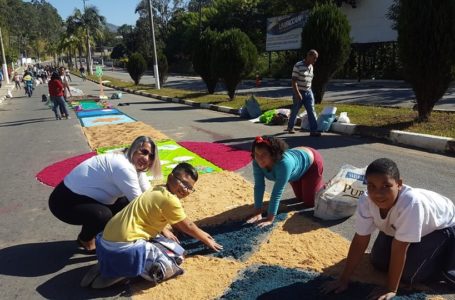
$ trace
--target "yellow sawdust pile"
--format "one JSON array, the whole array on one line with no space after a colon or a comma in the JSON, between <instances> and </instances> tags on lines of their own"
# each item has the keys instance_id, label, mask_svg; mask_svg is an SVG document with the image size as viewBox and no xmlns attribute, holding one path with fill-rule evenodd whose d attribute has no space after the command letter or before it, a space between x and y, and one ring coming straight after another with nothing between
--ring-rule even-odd
<instances>
[{"instance_id":1,"label":"yellow sawdust pile","mask_svg":"<svg viewBox=\"0 0 455 300\"><path fill-rule=\"evenodd\" d=\"M150 283L144 282L132 286L133 292L135 294L134 299L188 299L217 299L235 279L240 270L244 267L242 263L231 260L200 256L195 256L185 260L183 266L186 274L162 283L150 289Z\"/></svg>"},{"instance_id":2,"label":"yellow sawdust pile","mask_svg":"<svg viewBox=\"0 0 455 300\"><path fill-rule=\"evenodd\" d=\"M118 145L129 144L137 137L143 135L148 136L157 141L159 140L170 139L165 134L142 122L133 122L129 123L117 124L100 126L84 127L82 128L90 147L94 150L98 148Z\"/></svg>"},{"instance_id":3,"label":"yellow sawdust pile","mask_svg":"<svg viewBox=\"0 0 455 300\"><path fill-rule=\"evenodd\" d=\"M195 186L196 192L195 192L183 200L185 211L190 219L194 221L198 221L198 225L212 225L225 223L231 221L235 221L244 220L253 213L253 204L254 200L253 193L253 185L237 173L226 171L201 175Z\"/></svg>"},{"instance_id":4,"label":"yellow sawdust pile","mask_svg":"<svg viewBox=\"0 0 455 300\"><path fill-rule=\"evenodd\" d=\"M288 218L274 229L268 240L263 242L259 250L249 259L248 264L261 264L276 265L291 268L297 268L319 272L322 272L328 275L339 275L343 269L349 248L350 242L338 234L331 231L325 228L298 213L289 213ZM384 283L384 275L375 271L368 261L368 255L365 255L361 265L353 278L355 280L360 280L364 282Z\"/></svg>"}]
</instances>

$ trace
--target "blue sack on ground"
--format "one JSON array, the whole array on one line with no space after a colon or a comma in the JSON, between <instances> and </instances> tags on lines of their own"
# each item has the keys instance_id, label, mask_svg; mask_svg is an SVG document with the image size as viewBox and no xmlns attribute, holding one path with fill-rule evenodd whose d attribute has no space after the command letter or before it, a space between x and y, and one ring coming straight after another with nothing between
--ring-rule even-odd
<instances>
[{"instance_id":1,"label":"blue sack on ground","mask_svg":"<svg viewBox=\"0 0 455 300\"><path fill-rule=\"evenodd\" d=\"M320 114L317 119L317 123L318 127L317 130L325 132L329 131L330 128L336 117L336 113L337 109L336 107L328 106L329 107L324 107L323 111Z\"/></svg>"},{"instance_id":2,"label":"blue sack on ground","mask_svg":"<svg viewBox=\"0 0 455 300\"><path fill-rule=\"evenodd\" d=\"M254 96L251 96L250 98L245 101L245 107L250 117L251 118L255 118L259 117L262 113L261 109L259 104Z\"/></svg>"},{"instance_id":3,"label":"blue sack on ground","mask_svg":"<svg viewBox=\"0 0 455 300\"><path fill-rule=\"evenodd\" d=\"M318 124L317 130L320 131L326 132L329 131L330 128L336 117L336 115L334 114L328 115L324 115L320 114L317 120L317 126Z\"/></svg>"},{"instance_id":4,"label":"blue sack on ground","mask_svg":"<svg viewBox=\"0 0 455 300\"><path fill-rule=\"evenodd\" d=\"M252 119L249 114L246 108L247 107L242 106L239 110L239 115L241 118L248 119Z\"/></svg>"}]
</instances>

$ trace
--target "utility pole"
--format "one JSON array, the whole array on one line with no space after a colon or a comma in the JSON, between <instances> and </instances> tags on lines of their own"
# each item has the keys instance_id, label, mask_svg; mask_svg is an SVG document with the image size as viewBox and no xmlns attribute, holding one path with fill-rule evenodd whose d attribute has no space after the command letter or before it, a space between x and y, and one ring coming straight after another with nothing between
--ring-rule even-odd
<instances>
[{"instance_id":1,"label":"utility pole","mask_svg":"<svg viewBox=\"0 0 455 300\"><path fill-rule=\"evenodd\" d=\"M202 25L201 21L202 15L202 0L199 0L199 25L198 23L199 31L199 38L201 37L202 31Z\"/></svg>"},{"instance_id":2,"label":"utility pole","mask_svg":"<svg viewBox=\"0 0 455 300\"><path fill-rule=\"evenodd\" d=\"M93 69L91 53L90 38L89 29L86 23L86 1L89 1L87 0L82 0L84 5L84 22L86 29L86 35L87 53L88 51L87 60L87 66L90 75L93 75L93 72L92 67Z\"/></svg>"},{"instance_id":3,"label":"utility pole","mask_svg":"<svg viewBox=\"0 0 455 300\"><path fill-rule=\"evenodd\" d=\"M2 35L1 26L0 29L0 41L2 56L3 63L2 65L3 73L3 77L6 78L6 83L8 84L10 83L9 78L9 76L7 67L7 63L6 61L4 48Z\"/></svg>"},{"instance_id":4,"label":"utility pole","mask_svg":"<svg viewBox=\"0 0 455 300\"><path fill-rule=\"evenodd\" d=\"M148 0L148 1L149 20L151 29L152 37L153 59L154 57L154 73L155 83L156 89L160 89L159 71L158 68L157 56L155 38L154 26L153 17L153 9L151 0Z\"/></svg>"}]
</instances>

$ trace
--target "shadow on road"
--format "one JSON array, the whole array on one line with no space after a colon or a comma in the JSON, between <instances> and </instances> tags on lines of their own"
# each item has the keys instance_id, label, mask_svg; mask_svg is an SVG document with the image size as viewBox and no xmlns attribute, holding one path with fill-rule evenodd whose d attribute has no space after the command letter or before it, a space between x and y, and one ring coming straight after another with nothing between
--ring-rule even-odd
<instances>
[{"instance_id":1,"label":"shadow on road","mask_svg":"<svg viewBox=\"0 0 455 300\"><path fill-rule=\"evenodd\" d=\"M89 288L84 288L80 287L80 281L92 266L85 266L68 271L57 275L36 288L37 292L46 299L89 299L113 297L116 298L119 296L131 296L130 288L129 284L120 284L107 288L108 289L97 290Z\"/></svg>"},{"instance_id":2,"label":"shadow on road","mask_svg":"<svg viewBox=\"0 0 455 300\"><path fill-rule=\"evenodd\" d=\"M141 102L119 102L118 105L119 106L139 105L143 105L158 104L163 104L161 105L167 104L167 102L151 101L145 101Z\"/></svg>"},{"instance_id":3,"label":"shadow on road","mask_svg":"<svg viewBox=\"0 0 455 300\"><path fill-rule=\"evenodd\" d=\"M195 122L204 123L219 123L230 122L241 121L245 121L245 119L242 119L237 116L233 116L231 117L222 117L210 118L195 120Z\"/></svg>"},{"instance_id":4,"label":"shadow on road","mask_svg":"<svg viewBox=\"0 0 455 300\"><path fill-rule=\"evenodd\" d=\"M282 139L287 142L290 148L301 146L311 147L315 149L328 149L348 147L350 146L367 144L376 142L374 138L363 138L340 135L324 134L320 137L310 137L308 132L298 132L291 136L287 132L283 132L272 135ZM255 137L246 137L246 138L218 140L214 142L227 144L230 146L242 149L247 151L251 150L251 145Z\"/></svg>"},{"instance_id":5,"label":"shadow on road","mask_svg":"<svg viewBox=\"0 0 455 300\"><path fill-rule=\"evenodd\" d=\"M19 277L38 277L56 273L68 266L96 261L96 255L83 256L79 255L74 256L79 251L75 241L58 241L54 242L47 242L17 245L6 248L0 250L0 274L3 275ZM127 293L129 289L129 285L120 285L104 290L97 290L81 288L79 283L90 267L90 266L75 268L65 272L57 274L53 277L36 288L37 291L46 299L88 299L110 297L116 296Z\"/></svg>"},{"instance_id":6,"label":"shadow on road","mask_svg":"<svg viewBox=\"0 0 455 300\"><path fill-rule=\"evenodd\" d=\"M51 117L46 117L48 118L38 118L22 120L12 121L8 122L4 122L0 123L0 127L7 127L24 125L36 123L47 122L51 121L55 121L55 118Z\"/></svg>"},{"instance_id":7,"label":"shadow on road","mask_svg":"<svg viewBox=\"0 0 455 300\"><path fill-rule=\"evenodd\" d=\"M175 106L171 107L153 108L145 108L140 110L149 111L178 111L191 110L198 109L200 108L189 106Z\"/></svg>"},{"instance_id":8,"label":"shadow on road","mask_svg":"<svg viewBox=\"0 0 455 300\"><path fill-rule=\"evenodd\" d=\"M70 262L70 258L74 255L77 249L75 241L59 241L57 242L47 242L17 245L6 248L0 250L0 274L12 276L29 277L35 277L50 274L58 271L65 267Z\"/></svg>"}]
</instances>

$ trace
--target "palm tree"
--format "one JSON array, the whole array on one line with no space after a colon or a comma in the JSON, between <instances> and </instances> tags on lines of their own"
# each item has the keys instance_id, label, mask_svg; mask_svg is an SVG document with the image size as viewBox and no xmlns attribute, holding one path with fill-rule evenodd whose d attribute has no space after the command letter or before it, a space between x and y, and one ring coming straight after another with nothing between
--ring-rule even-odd
<instances>
[{"instance_id":1,"label":"palm tree","mask_svg":"<svg viewBox=\"0 0 455 300\"><path fill-rule=\"evenodd\" d=\"M63 35L62 35L58 45L58 50L61 51L67 51L69 57L70 65L71 67L72 65L72 58L74 53L74 57L76 57L76 51L78 51L79 57L79 63L82 64L81 60L82 54L82 53L85 49L83 45L84 45L84 37L83 32L79 29L79 34ZM77 58L76 61L76 68L78 68L77 63Z\"/></svg>"},{"instance_id":2,"label":"palm tree","mask_svg":"<svg viewBox=\"0 0 455 300\"><path fill-rule=\"evenodd\" d=\"M67 33L76 35L80 34L80 30L85 30L86 57L88 66L89 74L93 74L92 69L91 53L89 51L91 43L94 40L90 38L90 34L96 39L102 39L104 34L103 29L106 23L105 17L100 15L98 8L92 6L88 6L85 10L83 14L79 9L75 9L73 15L69 16L67 20Z\"/></svg>"}]
</instances>

